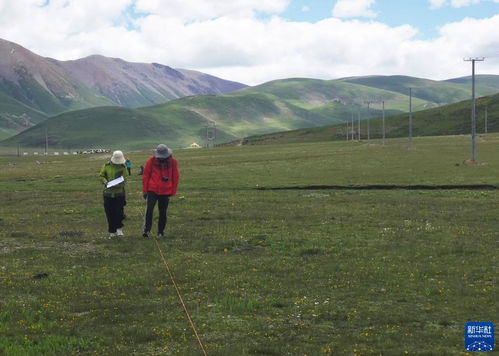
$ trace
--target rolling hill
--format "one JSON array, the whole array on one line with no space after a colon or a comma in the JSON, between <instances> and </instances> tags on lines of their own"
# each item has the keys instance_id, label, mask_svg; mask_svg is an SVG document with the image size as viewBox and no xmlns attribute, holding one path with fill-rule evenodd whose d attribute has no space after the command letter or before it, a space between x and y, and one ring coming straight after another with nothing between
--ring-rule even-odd
<instances>
[{"instance_id":1,"label":"rolling hill","mask_svg":"<svg viewBox=\"0 0 499 356\"><path fill-rule=\"evenodd\" d=\"M54 117L16 136L4 141L2 145L12 146L17 145L36 147L45 141L45 128L49 133L49 145L58 148L108 146L135 149L147 148L159 141L167 142L171 147L184 147L194 142L203 143L206 135L206 128L209 122L215 122L217 129L216 144L240 139L248 136L306 128L320 127L348 122L352 119L366 119L381 116L381 106L380 102L372 103L368 112L365 98L376 98L385 102L386 116L399 114L407 111L409 98L401 93L348 82L344 80L320 80L296 78L269 82L258 86L245 88L222 96L205 95L201 96L191 96L173 100L161 105L132 109L106 107L90 109L67 113ZM438 108L438 103L414 97L413 102L414 111L426 108ZM455 93L463 90L460 84L446 84L446 86L457 86ZM440 82L434 83L428 80L427 87L440 86ZM114 134L118 130L120 134Z\"/></svg>"},{"instance_id":2,"label":"rolling hill","mask_svg":"<svg viewBox=\"0 0 499 356\"><path fill-rule=\"evenodd\" d=\"M207 123L215 121L217 129L216 143L225 142L250 135L308 127L313 127L343 122L351 117L352 113L361 110L363 103L362 98L374 95L386 98L389 111L397 114L407 102L407 98L400 94L349 83L307 79L290 79L268 83L256 87L243 89L223 96L206 95L185 97L156 106L132 109L106 107L76 111L58 115L3 142L2 145L18 145L35 147L44 144L46 128L49 133L49 145L55 147L71 147L108 146L112 144L135 149L148 147L160 139L166 140L173 147L184 147L194 142L204 141ZM422 106L431 106L433 103L415 99ZM113 130L120 130L118 135L113 135ZM369 113L375 116L376 108Z\"/></svg>"},{"instance_id":3,"label":"rolling hill","mask_svg":"<svg viewBox=\"0 0 499 356\"><path fill-rule=\"evenodd\" d=\"M191 123L191 127L202 127L203 118L197 116L191 112L183 110L171 110L168 124L154 113L150 113L135 109L116 107L97 107L99 108L86 109L62 114L49 119L3 142L6 146L18 144L24 147L43 147L45 143L45 133L48 137L48 144L50 148L79 149L99 147L129 149L151 147L158 144L158 141L171 143L178 142L179 137L185 138L190 136L184 126L180 129L175 125L175 121ZM200 135L196 131L194 135Z\"/></svg>"},{"instance_id":4,"label":"rolling hill","mask_svg":"<svg viewBox=\"0 0 499 356\"><path fill-rule=\"evenodd\" d=\"M470 134L471 126L471 99L457 103L439 107L413 113L413 137L426 136ZM278 132L264 135L256 135L235 141L231 144L253 145L325 141L338 140L346 140L347 124L340 124L282 132ZM477 119L476 128L478 133L485 133L485 112L487 112L487 132L499 132L499 94L480 98L476 101ZM385 134L387 138L408 137L408 113L385 117ZM378 117L370 120L370 136L374 139L382 138L382 119ZM364 121L361 125L361 139L366 141L366 125ZM355 122L354 129L356 140L358 137L358 123ZM347 130L351 133L351 125Z\"/></svg>"},{"instance_id":5,"label":"rolling hill","mask_svg":"<svg viewBox=\"0 0 499 356\"><path fill-rule=\"evenodd\" d=\"M491 88L499 89L499 75L475 75L475 83L478 91L481 86L485 86ZM465 77L451 79L444 81L447 82L461 84L471 86L472 76L467 76Z\"/></svg>"},{"instance_id":6,"label":"rolling hill","mask_svg":"<svg viewBox=\"0 0 499 356\"><path fill-rule=\"evenodd\" d=\"M136 109L109 107L101 107L65 113L49 119L21 133L2 142L3 146L20 145L24 147L42 147L45 143L45 132L48 132L50 146L64 148L107 147L120 147L130 149L143 149L155 145L159 142L165 142L172 147L184 147L194 142L201 143L205 136L206 128L211 119L216 117L217 142L227 142L244 136L245 132L258 133L291 129L297 127L307 127L328 122L321 117L313 114L305 119L294 114L285 103L277 103L263 94L250 94L246 95L222 97L210 96L198 96L179 99L166 104L151 107Z\"/></svg>"},{"instance_id":7,"label":"rolling hill","mask_svg":"<svg viewBox=\"0 0 499 356\"><path fill-rule=\"evenodd\" d=\"M413 98L418 98L424 100L430 101L438 105L444 105L468 99L470 96L470 89L471 77L456 78L444 81L437 81L406 76L368 76L366 77L343 78L342 81L395 92L406 95L408 95L411 87ZM481 75L476 77L476 96L483 96L495 94L499 88L499 75Z\"/></svg>"}]
</instances>

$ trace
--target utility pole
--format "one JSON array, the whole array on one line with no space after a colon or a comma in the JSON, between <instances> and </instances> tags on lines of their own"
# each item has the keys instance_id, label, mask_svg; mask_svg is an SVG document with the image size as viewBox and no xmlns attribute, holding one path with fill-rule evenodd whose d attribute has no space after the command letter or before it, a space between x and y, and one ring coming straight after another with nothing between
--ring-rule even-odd
<instances>
[{"instance_id":1,"label":"utility pole","mask_svg":"<svg viewBox=\"0 0 499 356\"><path fill-rule=\"evenodd\" d=\"M411 148L413 147L412 134L412 127L413 123L412 112L412 88L409 88L409 148Z\"/></svg>"},{"instance_id":2,"label":"utility pole","mask_svg":"<svg viewBox=\"0 0 499 356\"><path fill-rule=\"evenodd\" d=\"M370 103L368 100L367 107L367 117L368 115L367 122L367 137L368 143L370 140Z\"/></svg>"},{"instance_id":3,"label":"utility pole","mask_svg":"<svg viewBox=\"0 0 499 356\"><path fill-rule=\"evenodd\" d=\"M464 61L472 62L472 102L471 125L472 147L472 153L471 162L474 163L476 162L476 111L475 88L475 61L484 61L484 57L480 58L472 58L464 59Z\"/></svg>"},{"instance_id":4,"label":"utility pole","mask_svg":"<svg viewBox=\"0 0 499 356\"><path fill-rule=\"evenodd\" d=\"M382 141L383 147L385 144L385 107L384 105L385 103L383 99L382 104Z\"/></svg>"},{"instance_id":5,"label":"utility pole","mask_svg":"<svg viewBox=\"0 0 499 356\"><path fill-rule=\"evenodd\" d=\"M486 105L485 109L484 124L485 129L484 132L487 133L488 131L487 123L488 115L488 108Z\"/></svg>"},{"instance_id":6,"label":"utility pole","mask_svg":"<svg viewBox=\"0 0 499 356\"><path fill-rule=\"evenodd\" d=\"M45 155L48 155L48 136L47 129L45 126Z\"/></svg>"},{"instance_id":7,"label":"utility pole","mask_svg":"<svg viewBox=\"0 0 499 356\"><path fill-rule=\"evenodd\" d=\"M207 147L209 148L214 147L214 142L216 138L216 123L213 121L209 121L207 124L206 129L206 133Z\"/></svg>"},{"instance_id":8,"label":"utility pole","mask_svg":"<svg viewBox=\"0 0 499 356\"><path fill-rule=\"evenodd\" d=\"M354 138L354 114L352 110L351 117L351 139L353 142Z\"/></svg>"},{"instance_id":9,"label":"utility pole","mask_svg":"<svg viewBox=\"0 0 499 356\"><path fill-rule=\"evenodd\" d=\"M361 117L360 112L360 108L358 111L358 141L361 141L361 125L360 121Z\"/></svg>"},{"instance_id":10,"label":"utility pole","mask_svg":"<svg viewBox=\"0 0 499 356\"><path fill-rule=\"evenodd\" d=\"M365 104L367 104L367 139L369 142L370 138L370 117L371 119L370 110L370 104L374 102L370 100L364 101Z\"/></svg>"}]
</instances>

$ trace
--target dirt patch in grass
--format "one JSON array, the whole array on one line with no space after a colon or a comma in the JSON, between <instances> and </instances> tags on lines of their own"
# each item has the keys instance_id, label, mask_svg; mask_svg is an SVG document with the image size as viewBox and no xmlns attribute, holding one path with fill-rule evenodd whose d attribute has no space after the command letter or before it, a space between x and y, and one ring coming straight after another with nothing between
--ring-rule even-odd
<instances>
[{"instance_id":1,"label":"dirt patch in grass","mask_svg":"<svg viewBox=\"0 0 499 356\"><path fill-rule=\"evenodd\" d=\"M93 254L97 254L99 247L95 244L91 242L83 242L79 243L63 241L65 242L57 241L29 242L25 242L14 239L5 239L0 247L0 254L5 254L20 250L27 249L48 250L59 251L70 256L77 256Z\"/></svg>"},{"instance_id":2,"label":"dirt patch in grass","mask_svg":"<svg viewBox=\"0 0 499 356\"><path fill-rule=\"evenodd\" d=\"M498 190L499 188L494 185L476 184L478 185L368 185L358 186L326 185L293 186L281 187L257 187L256 190Z\"/></svg>"}]
</instances>

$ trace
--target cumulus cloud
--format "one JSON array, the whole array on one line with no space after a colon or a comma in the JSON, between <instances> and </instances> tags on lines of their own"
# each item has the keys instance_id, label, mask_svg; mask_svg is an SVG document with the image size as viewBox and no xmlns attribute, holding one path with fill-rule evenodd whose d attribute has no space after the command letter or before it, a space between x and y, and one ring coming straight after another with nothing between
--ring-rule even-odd
<instances>
[{"instance_id":1,"label":"cumulus cloud","mask_svg":"<svg viewBox=\"0 0 499 356\"><path fill-rule=\"evenodd\" d=\"M252 85L275 79L294 77L306 77L328 79L349 76L380 74L399 74L438 79L445 79L469 74L469 66L462 61L464 57L486 56L486 60L479 67L481 73L499 73L499 41L495 34L499 24L499 15L486 19L467 19L440 27L439 37L429 41L417 40L418 30L410 25L393 27L371 20L330 18L314 23L294 22L278 17L288 2L281 0L258 1L248 0L167 0L115 0L105 2L101 0L28 0L22 1L0 0L0 33L3 38L20 44L38 54L62 60L74 59L97 54L138 62L156 62L174 67L198 70L227 79L238 81ZM203 14L195 18L187 13L186 4L204 6ZM268 13L270 17L255 16L260 12Z\"/></svg>"},{"instance_id":2,"label":"cumulus cloud","mask_svg":"<svg viewBox=\"0 0 499 356\"><path fill-rule=\"evenodd\" d=\"M338 0L332 12L333 16L340 18L365 17L369 18L373 18L377 16L376 12L370 9L375 4L376 0Z\"/></svg>"}]
</instances>

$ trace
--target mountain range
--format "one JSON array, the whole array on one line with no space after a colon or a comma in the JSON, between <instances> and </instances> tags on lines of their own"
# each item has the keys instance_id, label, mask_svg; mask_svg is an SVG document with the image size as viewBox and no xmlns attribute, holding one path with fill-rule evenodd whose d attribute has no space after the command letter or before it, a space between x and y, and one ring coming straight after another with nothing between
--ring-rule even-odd
<instances>
[{"instance_id":1,"label":"mountain range","mask_svg":"<svg viewBox=\"0 0 499 356\"><path fill-rule=\"evenodd\" d=\"M47 132L50 147L65 148L81 148L102 147L132 149L141 149L152 147L159 142L164 142L173 147L185 147L194 142L203 144L206 136L207 126L214 123L216 127L216 144L238 140L248 136L306 128L320 127L348 122L352 120L375 118L381 116L382 106L379 100L384 101L386 116L408 112L409 97L404 93L415 79L420 83L412 98L413 112L434 108L445 108L441 101L435 102L418 98L429 96L428 92L434 92L442 88L456 87L439 100L459 101L465 96L469 98L469 93L458 84L407 77L397 77L400 92L387 90L340 80L297 79L278 80L219 96L207 95L191 96L170 101L164 104L140 108L100 107L69 112L50 118L31 128L2 142L6 146L44 147ZM481 93L497 93L499 90L489 87L480 87ZM377 77L377 82L382 83L392 80L392 77ZM370 104L369 111L365 102L366 98L376 98ZM490 78L498 80L499 76L486 76Z\"/></svg>"},{"instance_id":2,"label":"mountain range","mask_svg":"<svg viewBox=\"0 0 499 356\"><path fill-rule=\"evenodd\" d=\"M216 126L216 144L236 140L247 136L343 123L354 119L367 119L381 115L383 104L386 116L408 112L410 98L413 112L439 107L469 99L471 94L470 77L457 78L440 81L404 76L373 76L344 78L333 80L294 78L272 81L253 87L212 77L202 73L175 69L157 64L128 63L120 59L92 56L75 61L60 62L37 56L10 43L12 55L17 51L24 51L22 66L2 65L6 60L0 60L0 80L10 85L0 85L0 128L2 120L12 127L17 124L18 135L4 134L5 139L1 144L7 146L41 147L45 145L47 132L50 147L65 148L81 148L102 147L132 149L144 149L163 141L173 147L184 147L194 142L202 143L206 137L207 126ZM477 75L476 80L477 97L499 93L499 75ZM6 109L11 111L10 117L4 114ZM55 78L52 82L43 78ZM37 66L38 61L45 65Z\"/></svg>"},{"instance_id":3,"label":"mountain range","mask_svg":"<svg viewBox=\"0 0 499 356\"><path fill-rule=\"evenodd\" d=\"M132 108L157 104L181 97L193 95L222 94L245 87L247 85L222 79L196 71L181 69L174 69L165 65L154 63L132 63L119 59L95 55L76 60L60 61L40 56L17 44L0 39L0 127L7 133L19 132L40 122L51 116L74 110L102 106L119 106Z\"/></svg>"}]
</instances>

